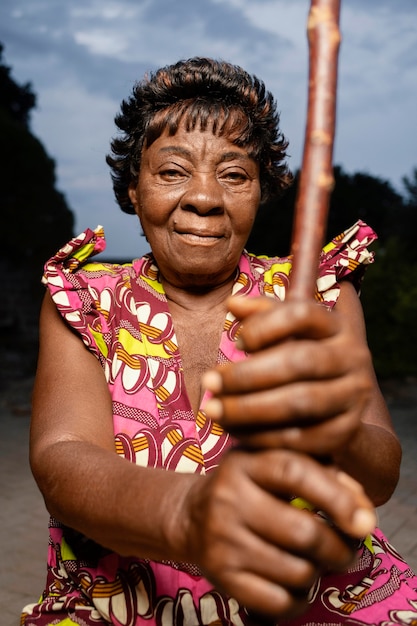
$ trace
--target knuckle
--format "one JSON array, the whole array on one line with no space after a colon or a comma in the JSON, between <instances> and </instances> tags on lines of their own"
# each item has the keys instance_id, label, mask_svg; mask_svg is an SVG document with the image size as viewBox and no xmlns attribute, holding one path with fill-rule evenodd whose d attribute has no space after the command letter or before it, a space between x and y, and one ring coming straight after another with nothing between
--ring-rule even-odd
<instances>
[{"instance_id":1,"label":"knuckle","mask_svg":"<svg viewBox=\"0 0 417 626\"><path fill-rule=\"evenodd\" d=\"M307 415L312 414L317 406L318 398L312 397L315 395L313 391L312 386L307 383L298 383L294 391L291 402L292 414L296 417L303 417Z\"/></svg>"},{"instance_id":2,"label":"knuckle","mask_svg":"<svg viewBox=\"0 0 417 626\"><path fill-rule=\"evenodd\" d=\"M346 354L349 354L348 362L351 368L360 369L369 368L372 363L372 358L370 350L368 346L362 342L359 342L356 338L349 335L344 340L341 345L341 351L345 356L345 363L346 361Z\"/></svg>"},{"instance_id":3,"label":"knuckle","mask_svg":"<svg viewBox=\"0 0 417 626\"><path fill-rule=\"evenodd\" d=\"M320 546L322 542L322 534L319 530L323 530L322 522L319 522L315 519L314 514L308 511L300 511L299 521L297 525L297 548L303 552L303 553L314 554Z\"/></svg>"},{"instance_id":4,"label":"knuckle","mask_svg":"<svg viewBox=\"0 0 417 626\"><path fill-rule=\"evenodd\" d=\"M293 322L295 325L307 323L310 324L311 321L312 307L311 303L304 301L300 301L294 302L292 307L291 314Z\"/></svg>"},{"instance_id":5,"label":"knuckle","mask_svg":"<svg viewBox=\"0 0 417 626\"><path fill-rule=\"evenodd\" d=\"M240 337L246 349L253 350L262 345L267 328L265 324L256 323L250 319L245 322L240 331Z\"/></svg>"},{"instance_id":6,"label":"knuckle","mask_svg":"<svg viewBox=\"0 0 417 626\"><path fill-rule=\"evenodd\" d=\"M299 376L305 376L311 373L312 367L314 367L314 354L313 352L314 348L309 344L305 344L303 341L303 344L293 345L286 355L286 369L293 374L297 374Z\"/></svg>"},{"instance_id":7,"label":"knuckle","mask_svg":"<svg viewBox=\"0 0 417 626\"><path fill-rule=\"evenodd\" d=\"M242 374L248 366L249 360L245 360L227 363L222 365L219 371L222 373L224 379L226 384L230 386L242 385Z\"/></svg>"},{"instance_id":8,"label":"knuckle","mask_svg":"<svg viewBox=\"0 0 417 626\"><path fill-rule=\"evenodd\" d=\"M300 482L304 482L305 474L305 467L299 455L289 450L281 450L279 453L278 462L274 464L273 469L274 477L279 485L282 481L289 488L299 488Z\"/></svg>"},{"instance_id":9,"label":"knuckle","mask_svg":"<svg viewBox=\"0 0 417 626\"><path fill-rule=\"evenodd\" d=\"M371 369L369 366L369 361L364 361L362 367L358 367L355 371L353 375L353 380L355 387L355 391L357 395L365 401L369 398L372 392L373 386L373 380L371 374Z\"/></svg>"},{"instance_id":10,"label":"knuckle","mask_svg":"<svg viewBox=\"0 0 417 626\"><path fill-rule=\"evenodd\" d=\"M296 579L294 584L301 589L309 589L316 580L319 574L317 567L310 561L303 559L299 559L296 569Z\"/></svg>"}]
</instances>

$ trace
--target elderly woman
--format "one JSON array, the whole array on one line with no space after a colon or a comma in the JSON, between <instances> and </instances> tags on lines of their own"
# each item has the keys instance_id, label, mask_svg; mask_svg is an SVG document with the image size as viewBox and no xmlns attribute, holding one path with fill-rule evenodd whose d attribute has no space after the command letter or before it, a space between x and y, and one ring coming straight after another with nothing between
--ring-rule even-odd
<instances>
[{"instance_id":1,"label":"elderly woman","mask_svg":"<svg viewBox=\"0 0 417 626\"><path fill-rule=\"evenodd\" d=\"M34 396L30 463L51 516L47 585L39 603L24 608L22 625L192 625L260 623L260 614L280 623L382 623L377 616L387 615L394 592L386 572L396 567L396 609L406 609L416 579L399 558L392 555L375 523L374 506L386 502L396 485L401 451L373 372L357 292L361 266L372 260L366 246L375 236L362 222L327 246L321 260L316 303L284 301L290 277L291 259L255 257L244 250L260 202L288 185L291 179L285 163L286 141L279 131L275 101L262 82L231 64L196 58L163 68L136 85L115 121L122 133L112 142L111 166L116 197L122 210L138 216L152 253L123 266L89 261L89 257L105 248L102 229L88 230L68 244L46 264L44 280L49 289L41 315L41 344Z\"/></svg>"}]
</instances>

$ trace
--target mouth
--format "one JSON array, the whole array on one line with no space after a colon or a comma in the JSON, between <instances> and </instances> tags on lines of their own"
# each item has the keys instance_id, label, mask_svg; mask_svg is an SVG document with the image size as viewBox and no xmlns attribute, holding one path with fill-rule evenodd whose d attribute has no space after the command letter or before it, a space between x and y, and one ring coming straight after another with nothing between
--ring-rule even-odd
<instances>
[{"instance_id":1,"label":"mouth","mask_svg":"<svg viewBox=\"0 0 417 626\"><path fill-rule=\"evenodd\" d=\"M220 233L216 233L204 231L188 230L175 229L175 234L179 236L185 241L191 244L212 244L218 241L224 237Z\"/></svg>"}]
</instances>

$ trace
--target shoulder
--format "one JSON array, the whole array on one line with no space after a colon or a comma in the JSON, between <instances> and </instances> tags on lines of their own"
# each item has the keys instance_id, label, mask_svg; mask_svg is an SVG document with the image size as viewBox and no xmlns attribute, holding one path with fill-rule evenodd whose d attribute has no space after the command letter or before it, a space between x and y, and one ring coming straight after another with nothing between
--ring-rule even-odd
<instances>
[{"instance_id":1,"label":"shoulder","mask_svg":"<svg viewBox=\"0 0 417 626\"><path fill-rule=\"evenodd\" d=\"M378 238L374 230L359 219L355 224L331 240L323 249L320 256L316 298L324 302L330 309L334 306L340 295L340 284L344 281L350 281L357 293L359 293L364 275L368 266L374 262L374 252L369 249L370 245Z\"/></svg>"},{"instance_id":2,"label":"shoulder","mask_svg":"<svg viewBox=\"0 0 417 626\"><path fill-rule=\"evenodd\" d=\"M88 294L93 295L106 290L115 289L120 282L127 288L132 278L144 274L151 280L156 281L152 258L148 255L126 263L115 263L96 260L91 259L106 249L105 235L102 227L98 226L95 230L88 229L68 242L54 255L45 263L42 281L48 288L54 300L59 300L56 294L60 292L73 293L81 298L82 290L86 292L82 297L88 299Z\"/></svg>"},{"instance_id":3,"label":"shoulder","mask_svg":"<svg viewBox=\"0 0 417 626\"><path fill-rule=\"evenodd\" d=\"M322 250L319 261L316 298L332 309L339 296L341 281L348 280L353 283L355 290L359 291L366 267L374 261L374 253L368 248L377 238L376 233L366 224L359 220L352 226L331 240ZM291 279L292 259L291 255L284 257L276 257L258 256L244 252L243 258L249 270L258 283L260 293L284 300L290 286Z\"/></svg>"},{"instance_id":4,"label":"shoulder","mask_svg":"<svg viewBox=\"0 0 417 626\"><path fill-rule=\"evenodd\" d=\"M45 264L42 282L45 284L59 313L69 326L76 330L88 347L101 356L106 352L102 338L110 334L116 319L122 315L129 316L131 307L131 285L143 266L149 261L146 257L124 264L102 262L90 260L105 249L105 237L102 227L92 230L88 229L73 239L64 246Z\"/></svg>"}]
</instances>

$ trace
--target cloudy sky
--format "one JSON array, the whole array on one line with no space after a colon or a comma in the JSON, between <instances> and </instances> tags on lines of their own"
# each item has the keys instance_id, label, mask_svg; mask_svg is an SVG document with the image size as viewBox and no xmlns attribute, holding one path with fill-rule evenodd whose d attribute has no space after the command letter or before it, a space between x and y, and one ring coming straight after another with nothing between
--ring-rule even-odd
<instances>
[{"instance_id":1,"label":"cloudy sky","mask_svg":"<svg viewBox=\"0 0 417 626\"><path fill-rule=\"evenodd\" d=\"M109 256L137 257L147 249L135 217L122 214L114 202L109 175L104 159L115 131L113 120L121 100L129 95L133 83L147 71L195 55L222 58L240 65L262 78L278 100L282 129L290 141L291 168L298 168L301 159L306 112L307 76L307 46L305 28L309 5L308 0L70 0L2 0L0 10L0 40L5 46L4 57L18 83L31 82L37 97L37 108L32 116L32 129L57 165L57 184L75 215L77 231L100 224L105 226ZM403 176L410 176L417 162L417 0L342 0L341 28L343 39L339 61L338 117L334 160L349 173L360 171L389 180L401 193Z\"/></svg>"}]
</instances>

